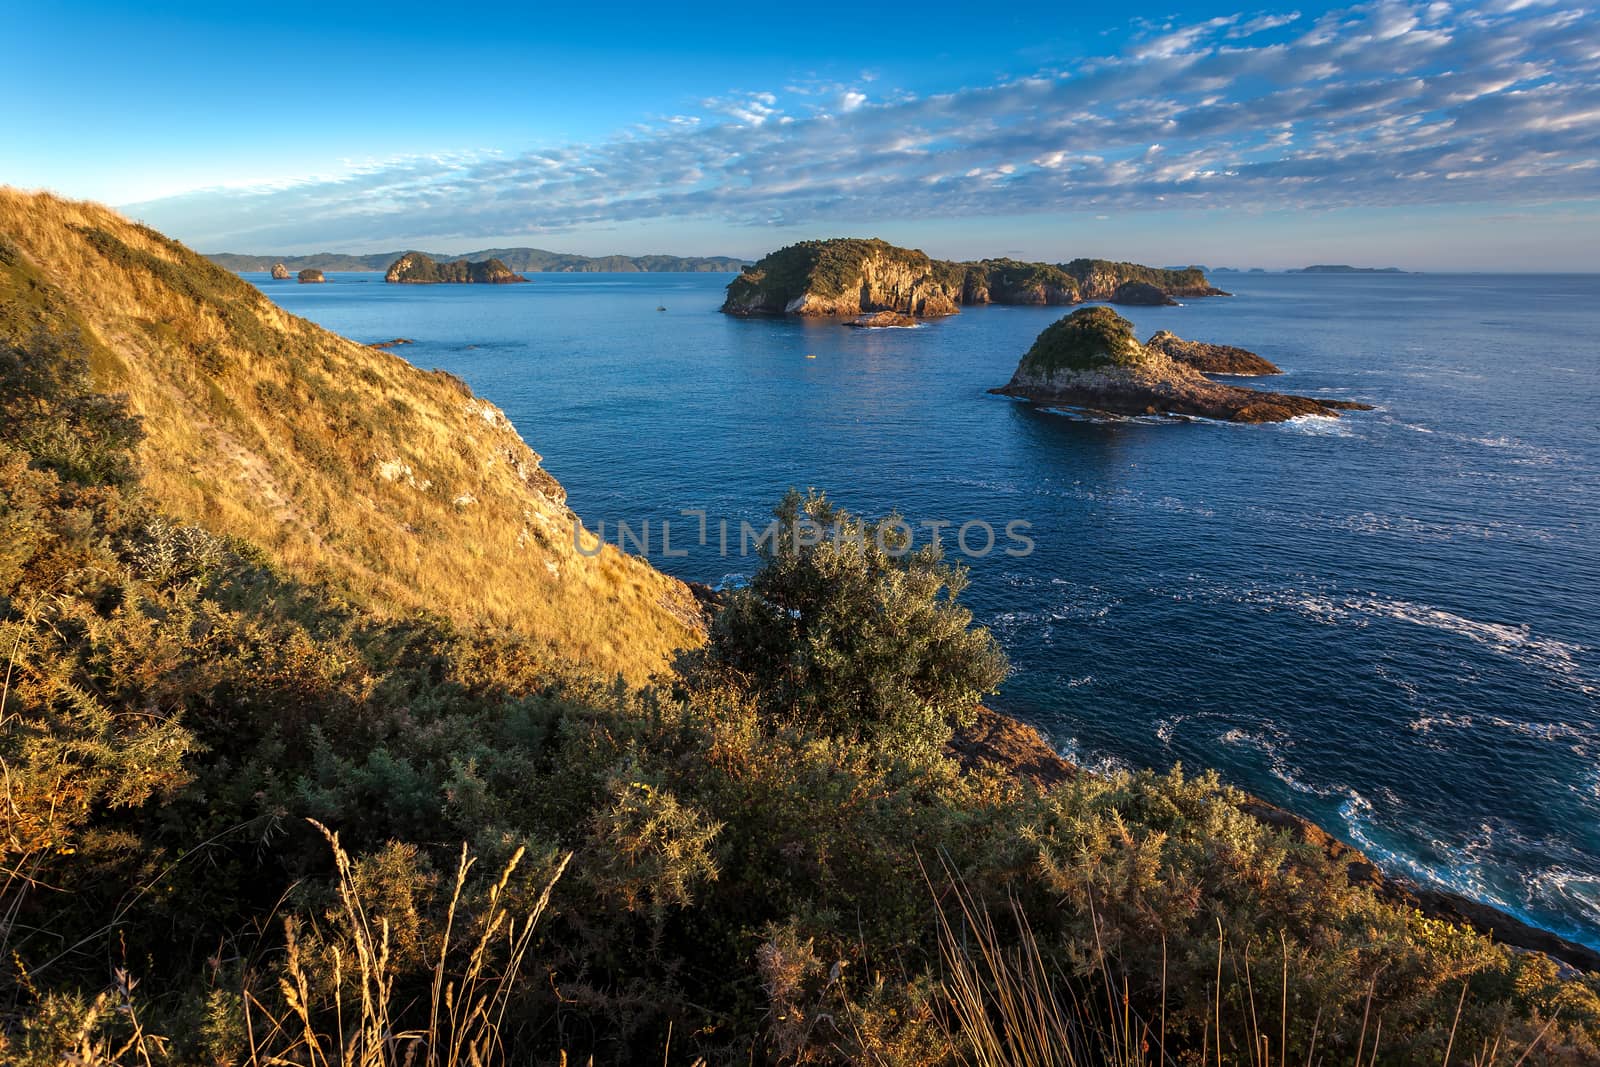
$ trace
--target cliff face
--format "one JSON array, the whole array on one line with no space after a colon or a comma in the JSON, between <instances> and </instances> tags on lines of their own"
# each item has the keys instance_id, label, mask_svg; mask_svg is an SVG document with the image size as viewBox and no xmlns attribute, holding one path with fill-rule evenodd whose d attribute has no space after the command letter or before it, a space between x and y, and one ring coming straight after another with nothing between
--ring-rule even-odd
<instances>
[{"instance_id":1,"label":"cliff face","mask_svg":"<svg viewBox=\"0 0 1600 1067\"><path fill-rule=\"evenodd\" d=\"M1023 357L1009 384L992 392L1036 401L1125 414L1177 414L1240 422L1275 422L1306 415L1337 416L1340 411L1366 408L1361 404L1258 391L1214 382L1190 365L1175 361L1159 349L1138 344L1131 323L1107 307L1080 309L1047 328Z\"/></svg>"},{"instance_id":2,"label":"cliff face","mask_svg":"<svg viewBox=\"0 0 1600 1067\"><path fill-rule=\"evenodd\" d=\"M165 513L256 545L290 576L329 584L381 616L428 612L530 635L551 649L551 655L640 680L666 664L674 648L697 643L701 615L686 586L609 547L591 557L574 550L573 514L560 487L502 412L447 374L420 370L398 356L355 343L283 311L253 286L161 235L96 205L0 189L0 342L28 343L42 333L82 340L98 390L126 394L147 435L137 450L143 488Z\"/></svg>"},{"instance_id":3,"label":"cliff face","mask_svg":"<svg viewBox=\"0 0 1600 1067\"><path fill-rule=\"evenodd\" d=\"M1143 290L1132 288L1129 283L1142 283L1153 287L1169 297L1188 297L1225 296L1229 294L1210 285L1201 269L1168 270L1131 263L1092 259L1077 259L1061 265L1061 269L1078 280L1082 299L1086 301L1116 301L1120 287L1129 286L1129 292L1143 294Z\"/></svg>"},{"instance_id":4,"label":"cliff face","mask_svg":"<svg viewBox=\"0 0 1600 1067\"><path fill-rule=\"evenodd\" d=\"M921 251L897 248L881 240L846 240L802 242L768 255L729 284L723 312L736 315L785 314L831 316L852 316L881 311L926 317L954 314L959 311L960 289L951 287L951 280L936 273L934 263Z\"/></svg>"},{"instance_id":5,"label":"cliff face","mask_svg":"<svg viewBox=\"0 0 1600 1067\"><path fill-rule=\"evenodd\" d=\"M999 259L964 262L931 260L922 251L899 248L877 239L836 239L805 242L769 254L730 283L722 311L736 315L782 315L853 316L880 311L927 317L954 314L960 306L988 304L1063 306L1090 300L1142 305L1173 303L1175 297L1228 295L1210 286L1199 268L1174 271L1127 263L1082 259L1059 265Z\"/></svg>"},{"instance_id":6,"label":"cliff face","mask_svg":"<svg viewBox=\"0 0 1600 1067\"><path fill-rule=\"evenodd\" d=\"M512 271L499 259L493 258L479 262L460 260L441 263L422 253L410 252L391 263L384 280L391 283L430 284L503 284L524 282L528 280Z\"/></svg>"}]
</instances>

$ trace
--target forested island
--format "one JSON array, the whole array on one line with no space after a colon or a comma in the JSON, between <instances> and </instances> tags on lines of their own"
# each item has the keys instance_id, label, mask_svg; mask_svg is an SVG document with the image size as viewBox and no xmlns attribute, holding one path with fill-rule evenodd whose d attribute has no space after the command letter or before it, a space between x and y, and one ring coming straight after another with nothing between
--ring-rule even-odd
<instances>
[{"instance_id":1,"label":"forested island","mask_svg":"<svg viewBox=\"0 0 1600 1067\"><path fill-rule=\"evenodd\" d=\"M722 312L733 315L859 316L865 313L888 312L917 317L938 317L957 313L962 306L993 304L1060 306L1095 300L1138 305L1173 304L1180 298L1229 295L1210 285L1200 269L1169 270L1130 263L1082 258L1058 264L996 259L958 262L932 259L922 251L894 246L877 239L840 238L796 243L772 253L747 268L729 284Z\"/></svg>"}]
</instances>

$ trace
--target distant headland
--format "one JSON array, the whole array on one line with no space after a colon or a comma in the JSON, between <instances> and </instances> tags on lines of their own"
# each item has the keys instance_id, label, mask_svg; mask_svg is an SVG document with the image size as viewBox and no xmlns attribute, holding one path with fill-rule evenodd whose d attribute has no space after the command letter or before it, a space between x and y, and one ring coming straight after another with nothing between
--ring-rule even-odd
<instances>
[{"instance_id":1,"label":"distant headland","mask_svg":"<svg viewBox=\"0 0 1600 1067\"><path fill-rule=\"evenodd\" d=\"M1371 267L1359 267L1342 264L1317 264L1298 269L1290 269L1285 273L1316 274L1402 274L1411 273L1396 267L1375 268Z\"/></svg>"},{"instance_id":2,"label":"distant headland","mask_svg":"<svg viewBox=\"0 0 1600 1067\"><path fill-rule=\"evenodd\" d=\"M1078 259L1058 264L997 259L958 262L933 259L920 250L901 248L878 239L839 238L796 243L769 254L731 281L722 311L735 316L784 315L853 317L883 311L924 318L956 314L962 306L988 304L1067 306L1091 300L1136 305L1174 304L1178 298L1230 295L1212 286L1198 267L1176 270L1095 259Z\"/></svg>"},{"instance_id":3,"label":"distant headland","mask_svg":"<svg viewBox=\"0 0 1600 1067\"><path fill-rule=\"evenodd\" d=\"M521 273L563 272L718 272L731 273L739 271L747 261L732 257L684 257L668 255L625 256L619 255L592 257L527 247L485 249L461 254L419 253L441 263L498 259L511 271ZM264 272L281 265L287 273L313 267L326 272L385 272L395 260L406 254L406 250L369 254L351 254L328 252L304 255L217 253L206 255L207 259L228 270L236 272Z\"/></svg>"}]
</instances>

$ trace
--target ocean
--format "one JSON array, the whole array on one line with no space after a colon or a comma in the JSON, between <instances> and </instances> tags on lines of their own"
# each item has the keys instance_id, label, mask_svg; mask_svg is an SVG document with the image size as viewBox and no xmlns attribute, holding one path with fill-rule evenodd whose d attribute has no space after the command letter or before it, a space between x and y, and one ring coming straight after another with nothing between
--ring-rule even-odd
<instances>
[{"instance_id":1,"label":"ocean","mask_svg":"<svg viewBox=\"0 0 1600 1067\"><path fill-rule=\"evenodd\" d=\"M1096 420L993 396L1039 331L1069 309L981 307L910 330L854 331L833 323L733 319L716 313L728 275L535 274L526 286L394 286L371 274L332 274L324 286L245 275L285 308L360 341L415 338L395 353L423 367L450 370L507 412L592 530L627 522L635 546L648 520L654 564L687 580L737 584L756 564L740 551L740 523L758 531L786 489L816 487L851 509L875 515L898 511L925 541L934 522L947 545L966 524L967 603L1004 644L1015 670L991 705L1038 726L1065 755L1088 766L1207 768L1356 844L1390 870L1443 884L1597 949L1600 942L1600 276L1216 274L1213 281L1237 294L1168 308L1119 308L1144 338L1157 330L1256 350L1288 373L1254 383L1273 390L1364 401L1376 411L1262 427L1147 419Z\"/></svg>"}]
</instances>

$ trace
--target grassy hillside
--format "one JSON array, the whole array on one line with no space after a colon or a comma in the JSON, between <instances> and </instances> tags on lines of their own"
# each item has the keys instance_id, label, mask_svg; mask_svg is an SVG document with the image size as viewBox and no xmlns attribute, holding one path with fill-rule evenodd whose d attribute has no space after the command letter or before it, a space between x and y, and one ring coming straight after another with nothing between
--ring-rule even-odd
<instances>
[{"instance_id":1,"label":"grassy hillside","mask_svg":"<svg viewBox=\"0 0 1600 1067\"><path fill-rule=\"evenodd\" d=\"M561 489L502 414L449 375L418 370L397 356L353 343L279 309L249 285L179 245L102 207L0 188L0 340L21 342L39 333L74 337L87 354L100 390L126 394L147 435L137 454L145 487L172 515L263 547L284 569L306 580L328 583L371 611L399 617L427 608L464 623L509 628L545 642L578 662L639 679L664 666L672 649L693 642L698 613L685 587L611 548L592 560L573 551L572 517Z\"/></svg>"}]
</instances>

